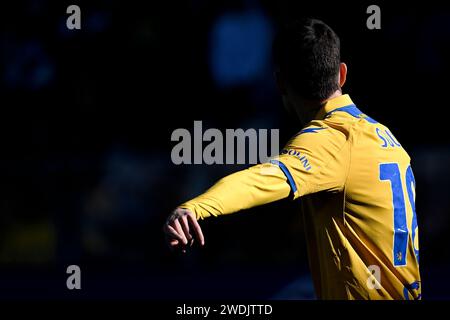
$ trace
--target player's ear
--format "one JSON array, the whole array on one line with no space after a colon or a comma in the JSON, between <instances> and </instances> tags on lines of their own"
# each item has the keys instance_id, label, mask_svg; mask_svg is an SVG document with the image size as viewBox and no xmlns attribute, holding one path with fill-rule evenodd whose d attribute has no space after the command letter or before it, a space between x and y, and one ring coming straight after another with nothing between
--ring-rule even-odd
<instances>
[{"instance_id":1,"label":"player's ear","mask_svg":"<svg viewBox=\"0 0 450 320\"><path fill-rule=\"evenodd\" d=\"M340 63L339 81L339 86L342 88L344 85L346 81L347 73L347 66L344 62Z\"/></svg>"}]
</instances>

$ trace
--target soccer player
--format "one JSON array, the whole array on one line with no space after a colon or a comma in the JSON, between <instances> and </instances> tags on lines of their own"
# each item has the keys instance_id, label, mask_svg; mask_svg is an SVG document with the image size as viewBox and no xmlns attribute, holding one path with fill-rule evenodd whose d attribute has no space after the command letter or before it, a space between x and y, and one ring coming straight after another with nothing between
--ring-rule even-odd
<instances>
[{"instance_id":1,"label":"soccer player","mask_svg":"<svg viewBox=\"0 0 450 320\"><path fill-rule=\"evenodd\" d=\"M298 116L302 129L290 140L277 158L268 163L257 165L223 178L203 194L179 206L169 217L164 228L169 247L184 250L195 239L203 246L204 238L198 220L232 213L286 198L294 199L302 198L302 211L306 231L309 262L317 297L321 299L421 299L419 263L418 228L415 207L415 182L408 155L389 129L363 113L342 90L347 74L347 67L340 59L340 40L331 28L320 20L308 19L289 24L277 37L273 46L276 68L275 77L286 108Z\"/></svg>"}]
</instances>

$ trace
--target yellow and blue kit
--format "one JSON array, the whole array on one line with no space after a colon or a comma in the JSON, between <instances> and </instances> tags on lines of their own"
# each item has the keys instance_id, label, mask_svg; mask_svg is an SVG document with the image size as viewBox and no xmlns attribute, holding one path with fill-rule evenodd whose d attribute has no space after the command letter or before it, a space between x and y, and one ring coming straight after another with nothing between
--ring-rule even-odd
<instances>
[{"instance_id":1,"label":"yellow and blue kit","mask_svg":"<svg viewBox=\"0 0 450 320\"><path fill-rule=\"evenodd\" d=\"M342 95L328 101L309 124L290 140L277 158L268 163L257 165L230 175L220 180L205 193L179 206L193 212L198 219L227 214L286 198L290 196L294 199L301 197L302 209L307 239L309 262L317 297L321 299L421 299L421 288L419 262L418 228L415 207L415 182L408 155L388 128L362 113L354 104L348 95Z\"/></svg>"}]
</instances>

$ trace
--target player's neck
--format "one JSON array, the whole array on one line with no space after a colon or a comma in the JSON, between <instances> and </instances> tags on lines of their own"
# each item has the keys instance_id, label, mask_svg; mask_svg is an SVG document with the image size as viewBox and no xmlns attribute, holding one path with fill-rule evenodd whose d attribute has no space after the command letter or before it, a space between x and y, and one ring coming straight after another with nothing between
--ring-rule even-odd
<instances>
[{"instance_id":1,"label":"player's neck","mask_svg":"<svg viewBox=\"0 0 450 320\"><path fill-rule=\"evenodd\" d=\"M298 113L298 115L302 124L305 124L313 120L321 108L323 108L328 101L338 97L342 95L341 89L337 90L325 100L303 100L300 102L302 106L302 108L301 109L297 109Z\"/></svg>"},{"instance_id":2,"label":"player's neck","mask_svg":"<svg viewBox=\"0 0 450 320\"><path fill-rule=\"evenodd\" d=\"M338 97L342 95L342 93L341 89L339 89L335 91L331 96L326 99L327 100L322 101L322 106L324 106L328 101Z\"/></svg>"}]
</instances>

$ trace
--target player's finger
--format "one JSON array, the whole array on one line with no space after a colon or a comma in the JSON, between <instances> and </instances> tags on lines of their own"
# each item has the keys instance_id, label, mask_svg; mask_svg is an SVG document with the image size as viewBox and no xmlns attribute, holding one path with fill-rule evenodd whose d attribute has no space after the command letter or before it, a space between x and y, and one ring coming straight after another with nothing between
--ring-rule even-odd
<instances>
[{"instance_id":1,"label":"player's finger","mask_svg":"<svg viewBox=\"0 0 450 320\"><path fill-rule=\"evenodd\" d=\"M192 238L192 236L189 229L189 224L186 215L182 215L180 221L183 230L186 236L188 241L190 241Z\"/></svg>"},{"instance_id":2,"label":"player's finger","mask_svg":"<svg viewBox=\"0 0 450 320\"><path fill-rule=\"evenodd\" d=\"M178 233L171 225L167 224L166 226L165 224L164 230L169 241L176 240L183 242L183 239Z\"/></svg>"},{"instance_id":3,"label":"player's finger","mask_svg":"<svg viewBox=\"0 0 450 320\"><path fill-rule=\"evenodd\" d=\"M192 215L188 215L188 219L195 232L197 239L203 247L205 240L204 242L204 237L200 226L197 221Z\"/></svg>"},{"instance_id":4,"label":"player's finger","mask_svg":"<svg viewBox=\"0 0 450 320\"><path fill-rule=\"evenodd\" d=\"M172 225L175 229L178 234L179 234L181 238L181 242L185 245L187 245L188 241L179 221L179 219L175 219L172 224Z\"/></svg>"},{"instance_id":5,"label":"player's finger","mask_svg":"<svg viewBox=\"0 0 450 320\"><path fill-rule=\"evenodd\" d=\"M180 241L175 239L171 239L167 238L166 241L170 250L173 251L179 246L180 242Z\"/></svg>"}]
</instances>

